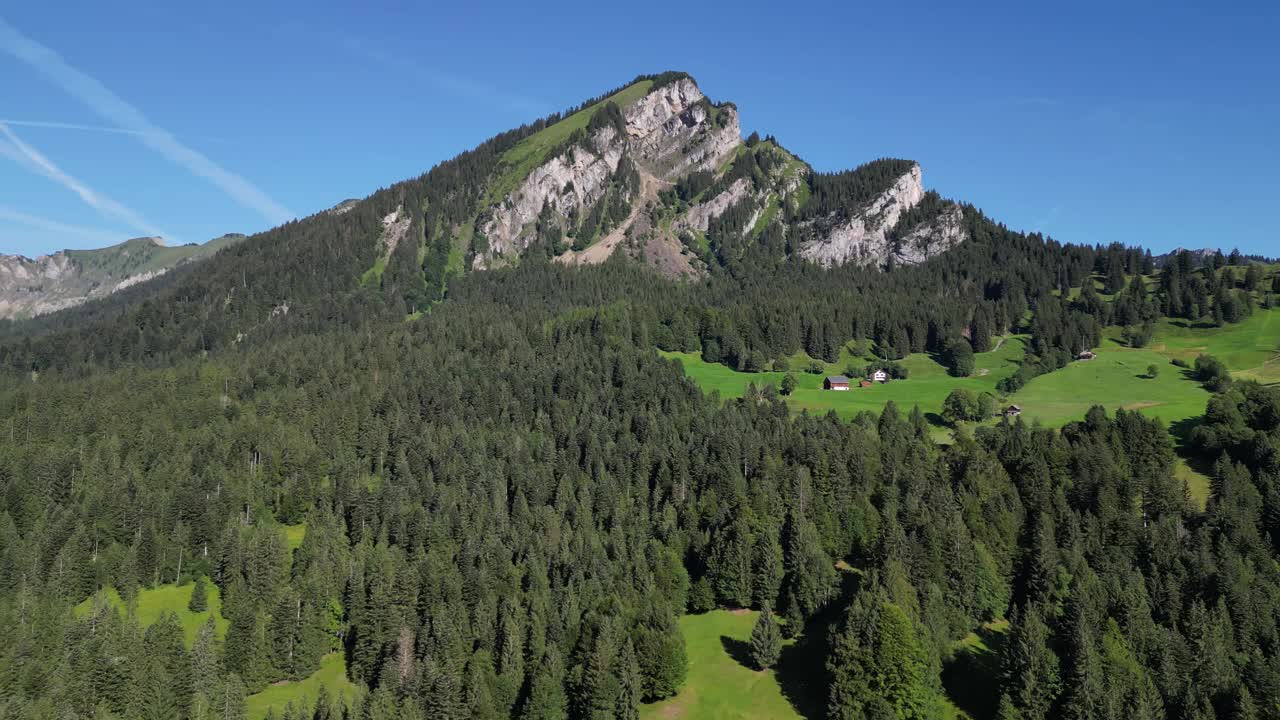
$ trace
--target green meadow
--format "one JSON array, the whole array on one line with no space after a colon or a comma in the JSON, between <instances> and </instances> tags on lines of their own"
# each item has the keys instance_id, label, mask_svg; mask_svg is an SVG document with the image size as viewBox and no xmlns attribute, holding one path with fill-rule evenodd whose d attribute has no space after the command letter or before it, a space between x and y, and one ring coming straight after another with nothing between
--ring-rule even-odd
<instances>
[{"instance_id":1,"label":"green meadow","mask_svg":"<svg viewBox=\"0 0 1280 720\"><path fill-rule=\"evenodd\" d=\"M291 554L300 547L306 532L306 523L300 523L292 525L282 525L285 536L287 548Z\"/></svg>"},{"instance_id":2,"label":"green meadow","mask_svg":"<svg viewBox=\"0 0 1280 720\"><path fill-rule=\"evenodd\" d=\"M290 703L296 708L312 706L322 686L326 689L332 707L337 708L341 704L350 707L360 689L347 678L343 653L335 652L323 656L319 670L306 678L298 681L285 681L274 683L262 691L246 698L246 719L251 720L262 720L272 709L278 718Z\"/></svg>"},{"instance_id":3,"label":"green meadow","mask_svg":"<svg viewBox=\"0 0 1280 720\"><path fill-rule=\"evenodd\" d=\"M200 627L212 616L214 620L217 637L223 639L230 621L222 617L220 591L213 582L206 582L208 610L198 613L191 612L187 607L195 584L190 582L182 585L166 584L155 588L143 589L138 592L133 612L138 621L144 628L154 623L167 611L175 612L182 625L188 647L192 644ZM77 617L86 617L91 610L95 597L101 596L122 612L129 612L125 602L116 589L108 587L77 605L74 610Z\"/></svg>"},{"instance_id":4,"label":"green meadow","mask_svg":"<svg viewBox=\"0 0 1280 720\"><path fill-rule=\"evenodd\" d=\"M791 365L798 383L796 391L784 399L793 410L824 414L832 410L845 419L864 411L878 412L890 399L906 410L919 405L924 412L939 412L946 395L954 388L963 387L976 393L989 392L994 394L996 383L1014 373L1024 353L1024 336L1013 336L1000 341L999 347L991 352L975 355L975 374L965 378L950 377L944 366L928 354L912 354L899 363L908 370L909 378L863 388L855 387L846 392L823 390L823 380L827 375L842 374L848 364L866 365L867 359L851 356L846 347L836 363L824 363L822 374L813 374L802 370L811 360L802 354L792 358ZM707 363L697 354L659 351L664 357L680 360L686 374L707 392L718 392L724 399L742 397L749 384L780 386L786 372L742 373L719 364Z\"/></svg>"},{"instance_id":5,"label":"green meadow","mask_svg":"<svg viewBox=\"0 0 1280 720\"><path fill-rule=\"evenodd\" d=\"M1173 426L1202 415L1209 394L1182 368L1170 364L1175 359L1192 362L1197 355L1207 353L1222 359L1237 378L1280 383L1280 309L1259 311L1242 323L1221 328L1191 327L1183 321L1162 321L1150 346L1143 348L1128 348L1112 333L1103 341L1094 360L1072 362L1065 368L1037 377L1013 396L1003 397L995 389L997 382L1013 373L1024 352L1024 336L1010 336L994 351L976 355L976 372L968 378L953 378L932 356L914 353L900 363L910 371L908 379L841 392L822 390L823 376L842 373L846 363L866 363L843 352L838 363L825 363L822 375L793 370L799 386L785 401L794 411L833 412L846 419L862 411L878 412L890 399L906 410L918 405L936 425L941 423L941 403L953 388L964 387L976 393L990 392L1005 402L1021 405L1024 419L1056 427L1081 417L1095 403L1113 411L1120 408L1139 409ZM717 392L723 399L741 397L750 384L780 386L785 372L746 373L703 361L697 353L658 352L665 357L680 361L686 374L706 392ZM809 359L801 355L793 359L792 368L803 368ZM1147 377L1147 368L1153 364L1159 369L1155 378Z\"/></svg>"},{"instance_id":6,"label":"green meadow","mask_svg":"<svg viewBox=\"0 0 1280 720\"><path fill-rule=\"evenodd\" d=\"M1110 329L1093 360L1071 362L1067 367L1035 378L1013 396L1003 396L995 390L997 382L1013 373L1024 354L1025 336L1007 336L994 351L975 355L976 371L971 377L953 378L930 354L912 354L900 362L909 372L908 379L841 392L822 390L824 376L841 373L849 363L864 365L867 360L852 356L847 346L836 363L823 363L822 375L803 371L811 360L802 354L789 359L799 385L785 401L794 412L833 413L848 419L863 411L878 413L888 401L895 401L904 412L918 405L934 427L934 438L946 441L951 432L940 415L944 399L954 387L995 394L1001 405L1016 404L1022 408L1024 420L1054 427L1082 418L1091 406L1100 405L1112 412L1118 409L1137 410L1166 422L1179 446L1180 458L1175 472L1186 481L1192 496L1202 507L1208 495L1208 477L1182 446L1187 433L1202 414L1210 395L1185 369L1172 364L1175 359L1191 364L1199 354L1211 354L1223 361L1237 378L1280 384L1280 308L1260 310L1241 323L1220 328L1167 319L1161 321L1152 342L1145 348L1127 348L1116 329ZM680 362L687 376L708 393L714 392L724 399L741 397L750 385L779 387L786 372L746 373L703 361L697 353L658 352L663 356ZM1146 373L1153 364L1159 370L1153 378Z\"/></svg>"},{"instance_id":7,"label":"green meadow","mask_svg":"<svg viewBox=\"0 0 1280 720\"><path fill-rule=\"evenodd\" d=\"M688 677L678 694L666 700L641 707L640 720L794 720L806 717L794 707L780 679L806 675L813 660L798 654L794 641L786 641L778 669L759 671L749 667L748 652L749 638L758 613L747 610L715 610L704 614L683 616L679 621L686 641L688 661ZM811 693L795 693L805 695L807 703L812 701Z\"/></svg>"}]
</instances>

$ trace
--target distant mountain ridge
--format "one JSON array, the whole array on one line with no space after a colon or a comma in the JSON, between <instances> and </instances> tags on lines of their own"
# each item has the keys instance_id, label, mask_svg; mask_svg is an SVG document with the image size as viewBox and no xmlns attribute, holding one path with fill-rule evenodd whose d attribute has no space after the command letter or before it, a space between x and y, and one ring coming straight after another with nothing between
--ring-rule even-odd
<instances>
[{"instance_id":1,"label":"distant mountain ridge","mask_svg":"<svg viewBox=\"0 0 1280 720\"><path fill-rule=\"evenodd\" d=\"M148 237L134 238L106 248L83 250L67 249L33 258L17 255L0 255L0 318L29 318L76 306L89 300L104 297L123 289L162 275L177 266L210 257L219 250L245 239L243 234L228 234L201 244L166 246L160 238Z\"/></svg>"}]
</instances>

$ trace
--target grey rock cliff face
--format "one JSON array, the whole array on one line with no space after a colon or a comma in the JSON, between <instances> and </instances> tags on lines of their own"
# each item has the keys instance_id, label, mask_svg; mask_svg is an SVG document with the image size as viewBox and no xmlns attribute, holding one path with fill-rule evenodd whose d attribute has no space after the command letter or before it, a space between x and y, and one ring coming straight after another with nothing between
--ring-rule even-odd
<instances>
[{"instance_id":1,"label":"grey rock cliff face","mask_svg":"<svg viewBox=\"0 0 1280 720\"><path fill-rule=\"evenodd\" d=\"M691 171L715 169L741 141L737 111L732 105L725 105L715 110L719 117L714 117L711 106L692 78L684 78L648 94L623 110L628 136L639 161L660 178L670 179Z\"/></svg>"},{"instance_id":2,"label":"grey rock cliff face","mask_svg":"<svg viewBox=\"0 0 1280 720\"><path fill-rule=\"evenodd\" d=\"M138 238L110 247L93 250L64 250L32 259L18 255L0 255L0 318L27 318L58 311L100 298L160 276L176 266L206 258L219 248L243 238L239 235L228 235L200 246L192 245L167 247L160 238Z\"/></svg>"},{"instance_id":3,"label":"grey rock cliff face","mask_svg":"<svg viewBox=\"0 0 1280 720\"><path fill-rule=\"evenodd\" d=\"M703 232L707 231L711 221L719 217L730 207L750 194L751 184L749 178L739 178L724 191L709 199L690 208L681 223L685 227L694 228Z\"/></svg>"},{"instance_id":4,"label":"grey rock cliff face","mask_svg":"<svg viewBox=\"0 0 1280 720\"><path fill-rule=\"evenodd\" d=\"M575 145L532 170L519 186L491 209L489 218L480 229L488 240L489 252L475 256L473 267L484 269L521 254L534 238L533 224L546 205L563 218L587 211L603 197L612 176L624 155L630 157L641 173L659 179L670 179L693 170L715 168L741 143L737 112L731 105L713 109L693 80L686 78L653 91L621 109L625 125L625 133L611 126L597 129L584 145Z\"/></svg>"},{"instance_id":5,"label":"grey rock cliff face","mask_svg":"<svg viewBox=\"0 0 1280 720\"><path fill-rule=\"evenodd\" d=\"M64 287L73 284L67 281L77 274L76 268L65 251L32 259L15 255L0 256L0 317L7 318L34 316L73 306L85 300L88 296L78 293L71 295L61 291Z\"/></svg>"},{"instance_id":6,"label":"grey rock cliff face","mask_svg":"<svg viewBox=\"0 0 1280 720\"><path fill-rule=\"evenodd\" d=\"M959 205L952 203L934 219L913 228L899 239L894 249L894 259L900 264L918 264L949 250L964 242L968 237L963 223L964 219L963 212Z\"/></svg>"},{"instance_id":7,"label":"grey rock cliff face","mask_svg":"<svg viewBox=\"0 0 1280 720\"><path fill-rule=\"evenodd\" d=\"M800 249L801 256L829 268L853 262L860 265L877 265L885 263L893 253L891 233L904 213L917 205L924 196L920 166L914 163L910 170L898 178L891 187L872 200L846 220L822 227L822 221L816 221L803 230L812 232L815 236L803 242Z\"/></svg>"}]
</instances>

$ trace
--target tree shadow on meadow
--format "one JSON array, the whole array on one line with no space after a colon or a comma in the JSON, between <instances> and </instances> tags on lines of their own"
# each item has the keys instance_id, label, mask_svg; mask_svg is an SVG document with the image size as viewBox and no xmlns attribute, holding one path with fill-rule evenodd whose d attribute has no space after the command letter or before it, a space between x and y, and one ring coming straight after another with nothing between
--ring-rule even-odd
<instances>
[{"instance_id":1,"label":"tree shadow on meadow","mask_svg":"<svg viewBox=\"0 0 1280 720\"><path fill-rule=\"evenodd\" d=\"M756 669L752 661L750 646L748 642L736 639L726 635L721 635L720 640L722 645L727 654L737 663L749 669L755 670Z\"/></svg>"},{"instance_id":2,"label":"tree shadow on meadow","mask_svg":"<svg viewBox=\"0 0 1280 720\"><path fill-rule=\"evenodd\" d=\"M981 643L958 650L953 657L944 663L941 678L946 693L955 705L976 720L990 720L996 717L999 705L1001 662L1006 634L987 628L977 630Z\"/></svg>"},{"instance_id":3,"label":"tree shadow on meadow","mask_svg":"<svg viewBox=\"0 0 1280 720\"><path fill-rule=\"evenodd\" d=\"M810 623L803 635L783 647L779 661L773 670L782 695L804 720L824 720L827 689L824 660L825 652L826 624ZM737 663L755 672L757 670L752 660L749 642L722 635L720 641L726 653Z\"/></svg>"},{"instance_id":4,"label":"tree shadow on meadow","mask_svg":"<svg viewBox=\"0 0 1280 720\"><path fill-rule=\"evenodd\" d=\"M823 720L826 716L826 704L828 685L825 663L827 636L829 624L821 619L807 624L804 632L794 643L784 646L778 665L775 670L777 679L783 695L800 716L808 720Z\"/></svg>"}]
</instances>

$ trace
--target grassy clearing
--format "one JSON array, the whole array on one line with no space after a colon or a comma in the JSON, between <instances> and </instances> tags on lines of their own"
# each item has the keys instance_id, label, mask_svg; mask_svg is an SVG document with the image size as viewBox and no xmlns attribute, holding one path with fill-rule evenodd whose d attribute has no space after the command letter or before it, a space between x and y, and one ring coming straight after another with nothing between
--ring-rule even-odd
<instances>
[{"instance_id":1,"label":"grassy clearing","mask_svg":"<svg viewBox=\"0 0 1280 720\"><path fill-rule=\"evenodd\" d=\"M1142 410L1145 414L1165 420L1178 439L1203 411L1209 395L1186 371L1171 364L1172 359L1190 360L1204 352L1222 359L1237 377L1280 383L1280 309L1257 312L1243 323L1223 328L1188 327L1183 321L1162 321L1150 346L1138 349L1127 347L1114 337L1105 338L1095 360L1074 362L1060 370L1037 377L1007 400L1024 407L1024 419L1055 427L1082 418L1092 405L1102 405L1112 412L1120 408ZM844 348L838 362L825 364L822 376L793 369L800 385L786 403L796 411L835 412L846 419L864 410L877 412L891 399L905 410L918 405L936 426L941 426L940 408L947 394L955 387L996 394L995 387L999 380L1013 373L1023 354L1025 337L1013 335L992 352L977 355L975 375L967 378L951 378L942 365L926 354L913 354L901 362L909 371L909 379L843 392L821 390L823 375L842 373L847 363L865 364ZM723 398L741 397L749 384L779 386L785 372L740 373L718 364L705 363L696 353L660 353L681 361L687 374L707 392L717 391ZM802 354L790 359L792 368L804 368L809 359ZM1158 367L1157 378L1145 376L1149 365Z\"/></svg>"},{"instance_id":2,"label":"grassy clearing","mask_svg":"<svg viewBox=\"0 0 1280 720\"><path fill-rule=\"evenodd\" d=\"M851 418L862 411L879 412L887 401L894 400L905 412L916 405L926 412L934 425L941 427L940 408L947 394L954 388L963 387L976 393L995 392L996 383L1015 372L1024 352L1024 338L1017 336L1005 339L995 351L975 355L976 370L973 376L965 378L951 377L943 366L928 354L912 354L900 362L908 371L909 379L841 392L824 391L821 385L826 374L841 374L849 363L865 365L866 359L852 357L846 347L837 363L825 363L822 375L793 370L798 382L795 392L785 400L793 410L823 413L834 411L842 418ZM722 365L704 362L697 353L660 353L665 357L680 360L687 375L706 391L717 391L723 399L741 397L749 384L780 386L786 372L740 373ZM800 355L791 359L792 367L802 367L809 362L807 357Z\"/></svg>"},{"instance_id":3,"label":"grassy clearing","mask_svg":"<svg viewBox=\"0 0 1280 720\"><path fill-rule=\"evenodd\" d=\"M144 628L156 622L165 611L172 611L177 615L183 627L188 647L192 644L200 627L212 616L214 619L217 637L223 639L230 621L222 617L220 591L212 582L206 582L208 610L198 613L192 612L187 608L195 583L187 583L181 586L170 584L139 591L134 609L135 617ZM110 603L122 612L129 612L125 602L116 589L109 587L100 591ZM83 601L73 609L77 617L84 617L90 612L93 602L92 596Z\"/></svg>"},{"instance_id":4,"label":"grassy clearing","mask_svg":"<svg viewBox=\"0 0 1280 720\"><path fill-rule=\"evenodd\" d=\"M361 287L370 287L377 286L380 282L386 266L387 258L384 256L379 256L375 261L374 265L367 269L361 276L359 282Z\"/></svg>"},{"instance_id":5,"label":"grassy clearing","mask_svg":"<svg viewBox=\"0 0 1280 720\"><path fill-rule=\"evenodd\" d=\"M284 532L288 550L292 553L300 546L305 536L306 530L306 523L299 523L292 525L286 525L282 526Z\"/></svg>"},{"instance_id":6,"label":"grassy clearing","mask_svg":"<svg viewBox=\"0 0 1280 720\"><path fill-rule=\"evenodd\" d=\"M1161 418L1171 427L1202 414L1210 394L1191 378L1189 372L1170 364L1170 357L1149 348L1131 349L1111 339L1105 339L1094 360L1072 362L1067 367L1035 378L1010 399L1022 407L1024 419L1054 426L1082 418L1092 405L1101 405L1112 411L1119 409L1141 409L1145 415ZM1149 365L1155 365L1159 370L1158 377L1150 378L1145 375Z\"/></svg>"},{"instance_id":7,"label":"grassy clearing","mask_svg":"<svg viewBox=\"0 0 1280 720\"><path fill-rule=\"evenodd\" d=\"M1266 383L1280 382L1280 307L1267 311L1259 310L1241 323L1218 328L1190 323L1184 320L1162 320L1151 348L1165 356L1191 362L1199 354L1206 353L1216 356L1228 366L1236 377Z\"/></svg>"},{"instance_id":8,"label":"grassy clearing","mask_svg":"<svg viewBox=\"0 0 1280 720\"><path fill-rule=\"evenodd\" d=\"M1175 359L1191 363L1197 355L1208 353L1222 360L1237 378L1271 382L1280 381L1280 309L1259 311L1241 323L1220 328L1193 325L1182 320L1162 320L1149 347L1137 349L1126 347L1114 337L1105 338L1095 360L1071 363L1068 367L1034 379L1011 399L1024 407L1024 416L1055 426L1082 416L1092 404L1100 404L1111 410L1118 408L1139 409L1166 422L1180 442L1193 420L1203 414L1209 395L1186 371L1170 363ZM1147 365L1156 365L1159 370L1158 378L1145 378Z\"/></svg>"},{"instance_id":9,"label":"grassy clearing","mask_svg":"<svg viewBox=\"0 0 1280 720\"><path fill-rule=\"evenodd\" d=\"M322 685L326 688L333 706L337 707L340 702L350 707L360 689L346 677L345 661L341 653L334 652L323 657L320 668L314 673L301 681L275 683L262 691L246 697L246 717L250 720L260 720L266 716L269 710L274 710L276 717L280 716L290 702L296 709L304 704L309 707L313 704Z\"/></svg>"},{"instance_id":10,"label":"grassy clearing","mask_svg":"<svg viewBox=\"0 0 1280 720\"><path fill-rule=\"evenodd\" d=\"M640 713L641 720L732 720L736 719L791 720L805 717L789 701L778 676L787 663L799 664L800 660L794 657L794 642L787 641L778 671L757 671L747 666L748 643L757 615L755 611L718 610L699 615L681 617L680 624L685 637L689 664L689 675L679 694L667 700L643 706Z\"/></svg>"},{"instance_id":11,"label":"grassy clearing","mask_svg":"<svg viewBox=\"0 0 1280 720\"><path fill-rule=\"evenodd\" d=\"M1210 476L1191 466L1187 458L1179 457L1176 462L1174 469L1175 478L1185 483L1191 498L1201 510L1205 507L1210 493Z\"/></svg>"},{"instance_id":12,"label":"grassy clearing","mask_svg":"<svg viewBox=\"0 0 1280 720\"><path fill-rule=\"evenodd\" d=\"M998 706L1001 656L1009 628L1008 620L996 620L983 626L959 641L952 647L951 656L945 660L942 675L943 684L950 705L948 709L952 717L985 720L995 718Z\"/></svg>"}]
</instances>

